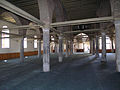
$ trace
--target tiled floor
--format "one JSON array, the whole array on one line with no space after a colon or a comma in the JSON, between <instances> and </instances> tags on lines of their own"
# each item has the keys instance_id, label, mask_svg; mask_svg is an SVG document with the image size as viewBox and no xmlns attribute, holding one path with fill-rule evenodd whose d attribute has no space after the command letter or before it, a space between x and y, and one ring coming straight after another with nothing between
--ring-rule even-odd
<instances>
[{"instance_id":1,"label":"tiled floor","mask_svg":"<svg viewBox=\"0 0 120 90\"><path fill-rule=\"evenodd\" d=\"M12 60L7 62L8 63L0 62L0 90L120 90L120 73L117 73L115 67L115 55L113 54L108 54L107 57L108 63L105 65L101 65L100 61L100 57L99 59L95 59L94 56L91 56L87 54L84 55L80 54L81 55L78 54L71 56L68 58L64 58L64 61L61 63L58 62L58 58L53 53L51 56L51 72L47 73L43 73L42 70L42 61L35 57L30 57L26 59L24 63L17 62L16 60Z\"/></svg>"}]
</instances>

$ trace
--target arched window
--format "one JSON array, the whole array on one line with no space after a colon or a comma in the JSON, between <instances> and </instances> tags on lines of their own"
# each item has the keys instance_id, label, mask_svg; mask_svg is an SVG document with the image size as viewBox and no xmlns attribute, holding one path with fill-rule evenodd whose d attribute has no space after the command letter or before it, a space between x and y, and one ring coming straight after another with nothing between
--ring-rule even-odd
<instances>
[{"instance_id":1,"label":"arched window","mask_svg":"<svg viewBox=\"0 0 120 90\"><path fill-rule=\"evenodd\" d=\"M24 48L27 48L27 38L24 38Z\"/></svg>"},{"instance_id":2,"label":"arched window","mask_svg":"<svg viewBox=\"0 0 120 90\"><path fill-rule=\"evenodd\" d=\"M106 37L106 49L111 49L111 41L109 37ZM100 37L99 40L99 48L102 49L102 37Z\"/></svg>"},{"instance_id":3,"label":"arched window","mask_svg":"<svg viewBox=\"0 0 120 90\"><path fill-rule=\"evenodd\" d=\"M2 32L5 32L3 33L2 34L2 46L1 44L2 48L10 48L10 41L9 34L5 34L5 33L9 33L9 30L7 26L3 26L3 28Z\"/></svg>"},{"instance_id":4,"label":"arched window","mask_svg":"<svg viewBox=\"0 0 120 90\"><path fill-rule=\"evenodd\" d=\"M35 39L34 42L34 48L37 48L37 39ZM37 36L34 36L34 38L37 38Z\"/></svg>"}]
</instances>

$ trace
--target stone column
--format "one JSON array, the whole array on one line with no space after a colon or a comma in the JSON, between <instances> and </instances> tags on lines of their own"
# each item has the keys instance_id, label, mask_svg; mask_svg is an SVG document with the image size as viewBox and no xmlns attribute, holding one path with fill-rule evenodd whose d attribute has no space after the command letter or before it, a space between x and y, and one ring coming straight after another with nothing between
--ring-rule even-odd
<instances>
[{"instance_id":1,"label":"stone column","mask_svg":"<svg viewBox=\"0 0 120 90\"><path fill-rule=\"evenodd\" d=\"M117 68L117 71L120 72L120 0L110 0L111 2L111 6L112 14L114 18L115 29L116 35L116 42L115 40L116 46L115 45L116 50L116 62L117 66L116 64Z\"/></svg>"},{"instance_id":2,"label":"stone column","mask_svg":"<svg viewBox=\"0 0 120 90\"><path fill-rule=\"evenodd\" d=\"M93 41L91 37L90 42L90 53L93 54Z\"/></svg>"},{"instance_id":3,"label":"stone column","mask_svg":"<svg viewBox=\"0 0 120 90\"><path fill-rule=\"evenodd\" d=\"M107 62L106 57L106 33L104 32L100 33L102 34L102 58L101 62Z\"/></svg>"},{"instance_id":4,"label":"stone column","mask_svg":"<svg viewBox=\"0 0 120 90\"><path fill-rule=\"evenodd\" d=\"M49 57L50 51L50 36L49 32L50 28L46 27L44 28L43 29L43 71L45 72L49 72L50 70L50 55Z\"/></svg>"},{"instance_id":5,"label":"stone column","mask_svg":"<svg viewBox=\"0 0 120 90\"><path fill-rule=\"evenodd\" d=\"M96 56L98 59L99 55L99 36L96 36Z\"/></svg>"},{"instance_id":6,"label":"stone column","mask_svg":"<svg viewBox=\"0 0 120 90\"><path fill-rule=\"evenodd\" d=\"M22 37L20 43L20 61L23 62L24 62L24 37Z\"/></svg>"},{"instance_id":7,"label":"stone column","mask_svg":"<svg viewBox=\"0 0 120 90\"><path fill-rule=\"evenodd\" d=\"M70 44L70 55L74 54L73 53L73 41L71 39Z\"/></svg>"},{"instance_id":8,"label":"stone column","mask_svg":"<svg viewBox=\"0 0 120 90\"><path fill-rule=\"evenodd\" d=\"M38 58L42 59L41 58L41 40L38 40Z\"/></svg>"},{"instance_id":9,"label":"stone column","mask_svg":"<svg viewBox=\"0 0 120 90\"><path fill-rule=\"evenodd\" d=\"M95 55L95 38L93 38L93 55Z\"/></svg>"},{"instance_id":10,"label":"stone column","mask_svg":"<svg viewBox=\"0 0 120 90\"><path fill-rule=\"evenodd\" d=\"M61 34L59 37L59 62L62 62L63 60L63 38Z\"/></svg>"},{"instance_id":11,"label":"stone column","mask_svg":"<svg viewBox=\"0 0 120 90\"><path fill-rule=\"evenodd\" d=\"M68 57L69 53L69 51L68 40L66 40L66 57Z\"/></svg>"},{"instance_id":12,"label":"stone column","mask_svg":"<svg viewBox=\"0 0 120 90\"><path fill-rule=\"evenodd\" d=\"M95 42L94 38L90 38L90 52L93 56L95 53Z\"/></svg>"}]
</instances>

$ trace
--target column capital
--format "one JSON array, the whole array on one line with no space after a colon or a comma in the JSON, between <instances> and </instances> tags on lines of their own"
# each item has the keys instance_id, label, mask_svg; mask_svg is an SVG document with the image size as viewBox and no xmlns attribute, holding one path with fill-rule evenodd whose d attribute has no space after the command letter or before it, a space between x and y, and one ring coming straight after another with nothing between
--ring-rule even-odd
<instances>
[{"instance_id":1,"label":"column capital","mask_svg":"<svg viewBox=\"0 0 120 90\"><path fill-rule=\"evenodd\" d=\"M106 35L106 32L104 31L101 32L102 35Z\"/></svg>"},{"instance_id":2,"label":"column capital","mask_svg":"<svg viewBox=\"0 0 120 90\"><path fill-rule=\"evenodd\" d=\"M115 20L114 23L120 25L120 20Z\"/></svg>"}]
</instances>

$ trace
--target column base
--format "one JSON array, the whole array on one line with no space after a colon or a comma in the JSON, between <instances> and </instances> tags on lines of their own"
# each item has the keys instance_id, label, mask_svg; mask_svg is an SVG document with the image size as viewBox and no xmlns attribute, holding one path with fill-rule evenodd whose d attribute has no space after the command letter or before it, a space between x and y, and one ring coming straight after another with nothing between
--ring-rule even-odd
<instances>
[{"instance_id":1,"label":"column base","mask_svg":"<svg viewBox=\"0 0 120 90\"><path fill-rule=\"evenodd\" d=\"M63 60L63 58L61 57L59 57L59 62L62 62Z\"/></svg>"},{"instance_id":2,"label":"column base","mask_svg":"<svg viewBox=\"0 0 120 90\"><path fill-rule=\"evenodd\" d=\"M102 59L101 64L106 64L108 62L104 60L104 62Z\"/></svg>"},{"instance_id":3,"label":"column base","mask_svg":"<svg viewBox=\"0 0 120 90\"><path fill-rule=\"evenodd\" d=\"M116 60L117 70L117 72L120 72L120 64L119 60Z\"/></svg>"},{"instance_id":4,"label":"column base","mask_svg":"<svg viewBox=\"0 0 120 90\"><path fill-rule=\"evenodd\" d=\"M120 72L120 65L117 65L117 72Z\"/></svg>"},{"instance_id":5,"label":"column base","mask_svg":"<svg viewBox=\"0 0 120 90\"><path fill-rule=\"evenodd\" d=\"M44 63L46 64L43 64L43 72L49 72L50 70L50 65L48 63Z\"/></svg>"},{"instance_id":6,"label":"column base","mask_svg":"<svg viewBox=\"0 0 120 90\"><path fill-rule=\"evenodd\" d=\"M99 58L99 55L94 56L97 58Z\"/></svg>"},{"instance_id":7,"label":"column base","mask_svg":"<svg viewBox=\"0 0 120 90\"><path fill-rule=\"evenodd\" d=\"M68 57L68 55L65 55L65 57Z\"/></svg>"}]
</instances>

